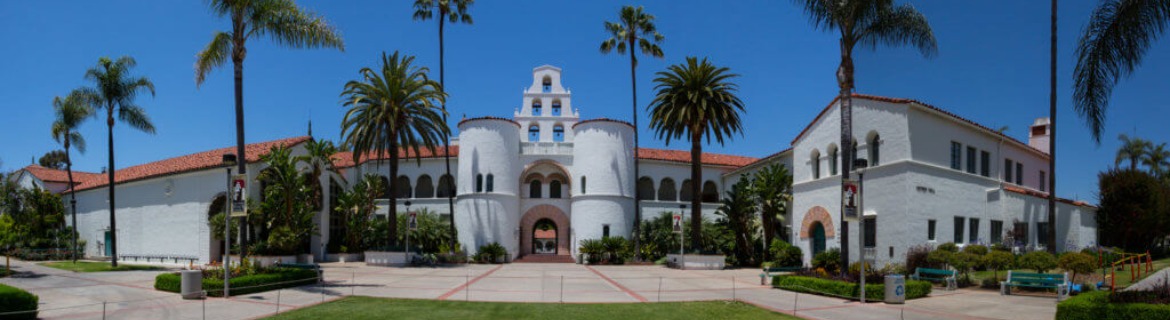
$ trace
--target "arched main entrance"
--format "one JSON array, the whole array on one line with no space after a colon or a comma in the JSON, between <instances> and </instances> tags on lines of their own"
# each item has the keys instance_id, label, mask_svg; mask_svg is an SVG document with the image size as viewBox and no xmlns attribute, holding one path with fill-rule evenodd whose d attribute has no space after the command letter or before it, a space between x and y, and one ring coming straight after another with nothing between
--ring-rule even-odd
<instances>
[{"instance_id":1,"label":"arched main entrance","mask_svg":"<svg viewBox=\"0 0 1170 320\"><path fill-rule=\"evenodd\" d=\"M820 253L825 251L825 230L823 225L819 222L815 222L813 225L811 235L811 239L812 255L814 256Z\"/></svg>"},{"instance_id":2,"label":"arched main entrance","mask_svg":"<svg viewBox=\"0 0 1170 320\"><path fill-rule=\"evenodd\" d=\"M534 254L569 255L569 233L570 227L568 218L564 211L554 205L543 204L532 207L524 214L520 222L522 255Z\"/></svg>"},{"instance_id":3,"label":"arched main entrance","mask_svg":"<svg viewBox=\"0 0 1170 320\"><path fill-rule=\"evenodd\" d=\"M816 206L808 210L804 216L801 223L800 236L801 239L808 239L811 249L813 257L818 253L825 251L826 247L826 238L835 237L835 231L831 216L827 210L820 206Z\"/></svg>"}]
</instances>

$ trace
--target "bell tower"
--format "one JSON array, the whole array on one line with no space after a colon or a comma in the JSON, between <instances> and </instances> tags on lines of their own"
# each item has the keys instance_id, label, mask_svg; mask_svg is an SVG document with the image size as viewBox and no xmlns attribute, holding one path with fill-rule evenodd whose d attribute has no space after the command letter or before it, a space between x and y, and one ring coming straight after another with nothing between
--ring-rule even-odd
<instances>
[{"instance_id":1,"label":"bell tower","mask_svg":"<svg viewBox=\"0 0 1170 320\"><path fill-rule=\"evenodd\" d=\"M523 142L572 142L572 134L569 129L579 120L579 113L571 107L571 91L563 86L561 81L562 69L549 65L543 65L533 69L533 81L530 86L524 89L522 106L514 114L514 120L521 124L521 135Z\"/></svg>"}]
</instances>

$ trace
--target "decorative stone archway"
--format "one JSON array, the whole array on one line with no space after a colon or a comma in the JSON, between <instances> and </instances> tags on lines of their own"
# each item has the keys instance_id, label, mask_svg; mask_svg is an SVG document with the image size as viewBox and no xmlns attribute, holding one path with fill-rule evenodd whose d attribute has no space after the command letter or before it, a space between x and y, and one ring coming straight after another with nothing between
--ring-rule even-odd
<instances>
[{"instance_id":1,"label":"decorative stone archway","mask_svg":"<svg viewBox=\"0 0 1170 320\"><path fill-rule=\"evenodd\" d=\"M809 239L812 235L812 229L815 223L816 222L820 222L824 229L826 239L835 237L835 228L832 221L831 216L827 210L819 206L815 206L809 210L803 218L800 234L800 239Z\"/></svg>"},{"instance_id":2,"label":"decorative stone archway","mask_svg":"<svg viewBox=\"0 0 1170 320\"><path fill-rule=\"evenodd\" d=\"M545 219L552 221L555 225L557 244L557 255L570 255L569 244L569 232L570 228L568 216L560 209L552 205L542 204L529 209L522 217L520 224L521 244L520 242L521 255L533 254L533 249L532 245L533 237L533 230L535 226L540 220Z\"/></svg>"}]
</instances>

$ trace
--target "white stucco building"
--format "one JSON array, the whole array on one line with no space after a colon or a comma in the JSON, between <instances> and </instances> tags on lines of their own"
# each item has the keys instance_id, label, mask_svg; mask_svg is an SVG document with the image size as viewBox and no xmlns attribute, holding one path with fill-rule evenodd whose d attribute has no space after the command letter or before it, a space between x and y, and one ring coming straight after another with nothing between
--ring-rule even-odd
<instances>
[{"instance_id":1,"label":"white stucco building","mask_svg":"<svg viewBox=\"0 0 1170 320\"><path fill-rule=\"evenodd\" d=\"M794 177L792 210L786 219L788 240L804 249L806 262L816 252L840 246L840 158L837 103L833 100L790 144L761 147L781 151L761 159L731 155L703 154L702 181L690 182L690 151L641 148L635 157L631 124L605 118L582 120L559 68L546 65L533 69L532 78L511 118L483 117L461 119L451 150L452 177L445 175L445 149L403 152L398 177L384 177L396 185L399 213L407 209L405 203L449 216L447 196L453 194L458 241L470 252L487 243L499 242L515 257L534 254L573 256L579 241L608 235L630 237L637 200L646 220L665 212L676 212L693 197L702 197L704 215L713 220L720 196L742 176L774 162L788 166ZM854 98L854 131L859 158L867 158L872 166L865 171L864 219L870 232L865 244L866 258L880 262L902 262L907 248L919 244L953 242L961 244L1002 242L1012 233L1023 246L1035 246L1048 230L1045 187L1049 140L1047 119L1036 120L1026 143L924 103L912 100L859 95ZM220 259L222 244L210 238L207 219L216 196L222 196L226 172L219 164L221 154L234 152L234 148L223 148L116 170L119 254L190 255L204 263ZM104 174L77 173L78 225L89 256L107 255L108 215ZM1069 249L1095 244L1095 206L1063 199L1058 203L1057 238ZM381 156L352 161L352 154L341 154L335 163L350 182L367 173L385 175L388 171ZM313 238L313 254L322 260L344 230L327 208L318 214L321 235ZM298 137L248 145L247 160L251 179L264 168L258 156L277 144L292 147L294 154L304 154L303 143L312 137ZM27 185L44 185L57 192L68 189L60 171L30 166L17 178ZM849 229L852 260L858 256L857 222ZM327 202L343 184L321 180ZM701 183L702 194L691 195L690 183ZM634 177L634 164L640 165L641 177ZM252 197L258 197L258 188L249 188Z\"/></svg>"}]
</instances>

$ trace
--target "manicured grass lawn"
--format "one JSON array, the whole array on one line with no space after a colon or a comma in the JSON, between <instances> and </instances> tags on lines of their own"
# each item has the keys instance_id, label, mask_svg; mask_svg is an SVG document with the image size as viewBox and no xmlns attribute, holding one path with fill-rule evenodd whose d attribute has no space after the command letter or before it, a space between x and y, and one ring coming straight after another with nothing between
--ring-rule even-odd
<instances>
[{"instance_id":1,"label":"manicured grass lawn","mask_svg":"<svg viewBox=\"0 0 1170 320\"><path fill-rule=\"evenodd\" d=\"M68 261L52 262L42 263L43 266L72 271L77 272L95 272L114 271L165 270L165 268L156 266L136 265L119 264L117 268L112 268L110 262L101 262L79 261L75 263Z\"/></svg>"},{"instance_id":2,"label":"manicured grass lawn","mask_svg":"<svg viewBox=\"0 0 1170 320\"><path fill-rule=\"evenodd\" d=\"M471 302L374 298L368 297L348 297L343 299L274 316L268 319L320 319L343 318L347 320L396 318L411 319L611 319L801 319L737 302L715 301L664 303L567 304Z\"/></svg>"}]
</instances>

